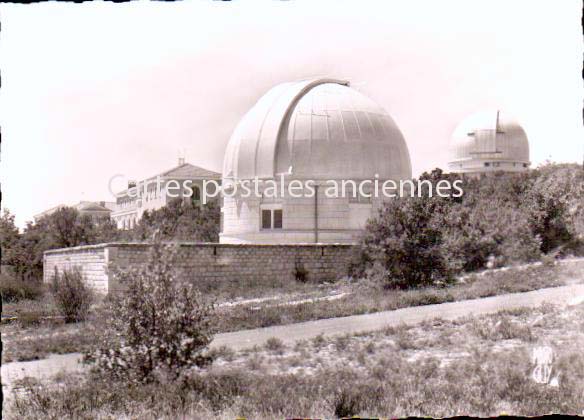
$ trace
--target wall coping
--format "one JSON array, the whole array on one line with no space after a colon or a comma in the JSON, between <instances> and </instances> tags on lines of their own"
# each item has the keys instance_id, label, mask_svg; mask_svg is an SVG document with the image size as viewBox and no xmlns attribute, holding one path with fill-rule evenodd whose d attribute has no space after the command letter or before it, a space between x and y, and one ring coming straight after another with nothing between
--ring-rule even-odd
<instances>
[{"instance_id":1,"label":"wall coping","mask_svg":"<svg viewBox=\"0 0 584 420\"><path fill-rule=\"evenodd\" d=\"M257 243L249 244L251 243L236 244L222 243L200 242L161 242L165 245L177 245L181 247L223 248L268 248L272 247L301 248L350 248L356 246L356 244L338 243L272 243L267 244ZM94 250L111 247L124 248L145 248L150 247L154 244L150 242L111 242L91 245L84 245L66 248L53 249L45 251L43 255L62 254L72 253L80 251Z\"/></svg>"}]
</instances>

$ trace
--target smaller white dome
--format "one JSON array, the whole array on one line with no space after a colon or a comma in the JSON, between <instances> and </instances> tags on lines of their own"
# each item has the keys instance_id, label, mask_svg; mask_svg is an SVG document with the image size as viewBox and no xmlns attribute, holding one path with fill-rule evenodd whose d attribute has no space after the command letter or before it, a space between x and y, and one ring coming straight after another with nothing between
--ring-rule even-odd
<instances>
[{"instance_id":1,"label":"smaller white dome","mask_svg":"<svg viewBox=\"0 0 584 420\"><path fill-rule=\"evenodd\" d=\"M462 121L453 132L450 148L449 169L455 172L482 172L498 170L511 171L518 171L525 170L529 165L529 146L527 136L520 124L512 117L496 109L495 111L485 111L474 114Z\"/></svg>"}]
</instances>

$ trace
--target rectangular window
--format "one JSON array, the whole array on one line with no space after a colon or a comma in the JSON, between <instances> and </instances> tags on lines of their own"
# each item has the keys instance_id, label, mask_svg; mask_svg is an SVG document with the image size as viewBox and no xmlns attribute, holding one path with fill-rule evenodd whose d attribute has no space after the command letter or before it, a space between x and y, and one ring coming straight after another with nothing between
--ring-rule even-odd
<instances>
[{"instance_id":1,"label":"rectangular window","mask_svg":"<svg viewBox=\"0 0 584 420\"><path fill-rule=\"evenodd\" d=\"M273 213L273 222L274 220L273 227L275 229L282 229L282 224L283 214L281 209L279 210L274 210Z\"/></svg>"},{"instance_id":2,"label":"rectangular window","mask_svg":"<svg viewBox=\"0 0 584 420\"><path fill-rule=\"evenodd\" d=\"M272 222L271 221L271 215L272 211L270 210L262 210L262 229L271 229Z\"/></svg>"},{"instance_id":3,"label":"rectangular window","mask_svg":"<svg viewBox=\"0 0 584 420\"><path fill-rule=\"evenodd\" d=\"M372 203L371 202L371 198L373 190L371 185L369 184L364 184L362 190L363 190L363 194L361 194L360 189L358 194L359 198L359 203L366 204Z\"/></svg>"},{"instance_id":4,"label":"rectangular window","mask_svg":"<svg viewBox=\"0 0 584 420\"><path fill-rule=\"evenodd\" d=\"M354 186L350 183L347 183L345 187L345 195L348 199L350 204L351 203L358 203L359 199L358 195L357 194L357 190L352 187Z\"/></svg>"},{"instance_id":5,"label":"rectangular window","mask_svg":"<svg viewBox=\"0 0 584 420\"><path fill-rule=\"evenodd\" d=\"M356 188L353 188L352 184L347 183L346 188L346 195L349 199L349 203L357 203L366 204L371 203L371 196L372 190L370 185L366 184L361 186L364 194L362 194L360 190L360 185L358 181Z\"/></svg>"},{"instance_id":6,"label":"rectangular window","mask_svg":"<svg viewBox=\"0 0 584 420\"><path fill-rule=\"evenodd\" d=\"M283 212L281 208L274 208L274 206L270 206L269 208L265 208L261 210L261 229L283 229Z\"/></svg>"}]
</instances>

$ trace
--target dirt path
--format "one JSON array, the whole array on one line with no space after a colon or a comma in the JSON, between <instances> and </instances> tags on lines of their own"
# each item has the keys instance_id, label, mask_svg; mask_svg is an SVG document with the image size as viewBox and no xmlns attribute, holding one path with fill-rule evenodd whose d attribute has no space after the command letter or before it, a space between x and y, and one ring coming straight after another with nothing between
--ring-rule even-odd
<instances>
[{"instance_id":1,"label":"dirt path","mask_svg":"<svg viewBox=\"0 0 584 420\"><path fill-rule=\"evenodd\" d=\"M220 334L216 335L211 347L228 346L235 350L263 345L268 338L277 337L287 344L303 339L310 339L322 334L326 336L350 333L350 334L381 329L388 325L413 324L438 317L448 320L466 316L494 313L500 310L521 307L534 307L546 302L563 305L584 301L584 284L550 288L527 292L495 296L486 298L407 308L370 314L328 319ZM35 361L7 363L1 367L2 388L6 392L14 381L27 376L40 378L49 377L61 371L71 372L83 370L83 366L79 362L82 356L77 353L62 355L54 355L46 359Z\"/></svg>"},{"instance_id":2,"label":"dirt path","mask_svg":"<svg viewBox=\"0 0 584 420\"><path fill-rule=\"evenodd\" d=\"M319 320L287 325L226 333L217 335L212 345L217 347L224 345L236 350L261 345L270 337L277 337L287 344L303 339L310 339L320 335L350 334L381 329L388 325L413 324L437 317L450 320L465 316L493 313L503 309L538 306L545 302L560 304L566 304L573 300L584 297L584 285L573 285L538 290L534 291L496 296L485 298L406 308L369 314Z\"/></svg>"}]
</instances>

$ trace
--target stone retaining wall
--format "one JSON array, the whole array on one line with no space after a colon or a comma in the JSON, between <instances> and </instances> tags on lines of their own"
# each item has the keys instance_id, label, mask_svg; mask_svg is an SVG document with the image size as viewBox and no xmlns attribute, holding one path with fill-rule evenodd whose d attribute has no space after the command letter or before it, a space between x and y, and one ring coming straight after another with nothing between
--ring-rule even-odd
<instances>
[{"instance_id":1,"label":"stone retaining wall","mask_svg":"<svg viewBox=\"0 0 584 420\"><path fill-rule=\"evenodd\" d=\"M340 244L238 244L178 243L177 268L184 272L195 282L233 281L245 284L260 282L266 285L275 280L294 281L298 272L305 271L307 281L314 282L332 281L346 275L351 251L353 245ZM117 267L121 269L143 265L148 261L151 244L142 243L110 243L46 251L44 257L44 282L50 282L55 269L59 271L77 266L90 286L101 294L118 288L112 275Z\"/></svg>"}]
</instances>

